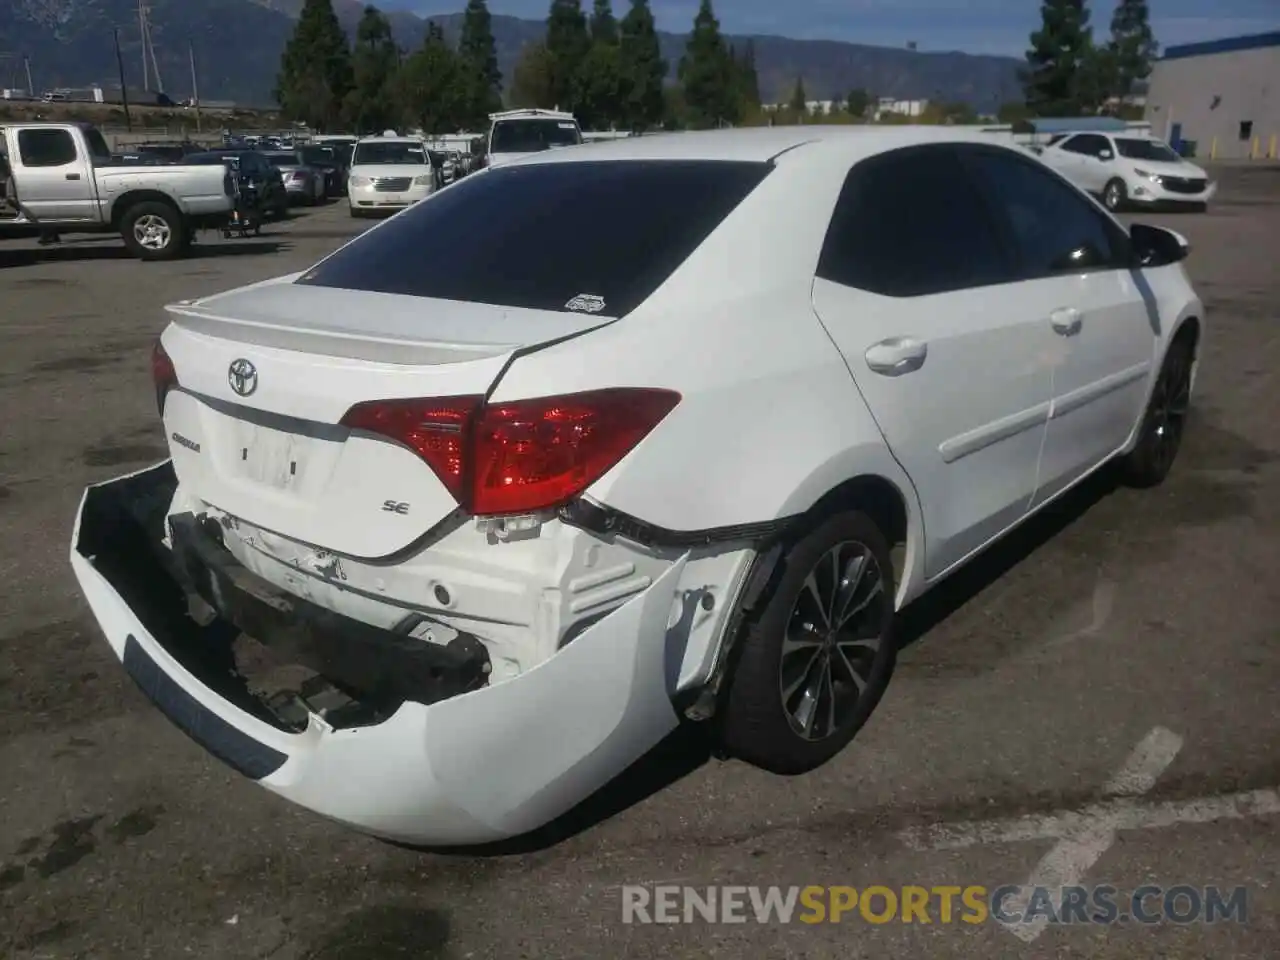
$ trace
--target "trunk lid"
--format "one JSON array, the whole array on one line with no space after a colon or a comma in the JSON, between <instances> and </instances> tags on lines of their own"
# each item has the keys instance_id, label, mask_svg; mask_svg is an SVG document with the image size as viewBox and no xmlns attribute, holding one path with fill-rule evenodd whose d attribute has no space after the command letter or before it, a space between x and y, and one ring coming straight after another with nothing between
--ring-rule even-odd
<instances>
[{"instance_id":1,"label":"trunk lid","mask_svg":"<svg viewBox=\"0 0 1280 960\"><path fill-rule=\"evenodd\" d=\"M172 322L161 338L181 384L165 400L164 423L174 467L185 494L266 529L335 553L365 558L383 557L406 548L452 514L459 505L430 467L408 447L341 426L342 416L357 403L379 400L487 395L517 350L586 332L613 320L584 314L523 310L399 295L295 285L297 274L212 297L169 305Z\"/></svg>"}]
</instances>

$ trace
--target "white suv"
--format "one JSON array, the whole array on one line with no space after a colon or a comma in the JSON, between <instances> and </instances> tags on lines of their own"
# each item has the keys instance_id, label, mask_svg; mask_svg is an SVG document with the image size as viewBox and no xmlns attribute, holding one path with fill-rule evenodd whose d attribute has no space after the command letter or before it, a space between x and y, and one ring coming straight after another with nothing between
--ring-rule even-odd
<instances>
[{"instance_id":1,"label":"white suv","mask_svg":"<svg viewBox=\"0 0 1280 960\"><path fill-rule=\"evenodd\" d=\"M1162 141L1144 135L1079 132L1055 136L1038 152L1042 160L1081 188L1102 199L1107 208L1115 212L1131 206L1203 206L1213 197L1216 187L1204 169L1187 161Z\"/></svg>"},{"instance_id":2,"label":"white suv","mask_svg":"<svg viewBox=\"0 0 1280 960\"><path fill-rule=\"evenodd\" d=\"M548 149L578 145L583 142L582 132L574 115L570 113L532 108L514 110L490 115L491 125L487 141L487 166L494 166L539 153Z\"/></svg>"}]
</instances>

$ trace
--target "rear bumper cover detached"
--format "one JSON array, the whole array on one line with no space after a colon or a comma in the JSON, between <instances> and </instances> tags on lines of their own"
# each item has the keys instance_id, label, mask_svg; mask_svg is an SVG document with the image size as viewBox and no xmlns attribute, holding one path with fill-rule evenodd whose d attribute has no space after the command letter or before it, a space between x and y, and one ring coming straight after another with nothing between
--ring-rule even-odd
<instances>
[{"instance_id":1,"label":"rear bumper cover detached","mask_svg":"<svg viewBox=\"0 0 1280 960\"><path fill-rule=\"evenodd\" d=\"M279 592L254 579L189 514L168 518L173 552L160 544L177 482L170 461L157 466L86 489L77 518L70 557L79 584L114 652L140 688L173 723L221 760L284 798L365 832L409 843L441 845L486 843L533 831L571 809L629 766L678 725L664 668L664 639L685 558L675 561L650 587L588 627L549 659L511 680L482 686L486 661L481 644L463 634L446 648L359 623ZM390 707L368 724L343 727L309 711L295 724L284 724L236 678L228 640L241 631L266 635L318 671L379 692ZM203 598L211 609L203 627L189 613L191 595Z\"/></svg>"}]
</instances>

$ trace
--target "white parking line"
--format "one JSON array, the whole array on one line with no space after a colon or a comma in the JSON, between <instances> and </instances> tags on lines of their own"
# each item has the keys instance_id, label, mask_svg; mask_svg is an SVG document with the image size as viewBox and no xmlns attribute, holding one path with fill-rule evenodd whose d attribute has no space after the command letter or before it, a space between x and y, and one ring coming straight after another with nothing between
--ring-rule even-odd
<instances>
[{"instance_id":1,"label":"white parking line","mask_svg":"<svg viewBox=\"0 0 1280 960\"><path fill-rule=\"evenodd\" d=\"M1074 811L1062 811L1054 814L907 829L899 837L916 850L951 850L986 844L1003 844L1051 839L1057 841L1036 867L1018 895L1005 901L1008 912L1020 915L1027 907L1033 888L1058 889L1079 884L1083 876L1111 846L1120 830L1146 829L1280 814L1280 789L1259 790L1223 796L1153 804L1136 799L1150 790L1181 749L1182 739L1167 729L1155 728L1139 743L1121 768L1105 785L1104 793L1115 798ZM1009 924L1008 929L1026 943L1035 940L1048 924L1048 918L1040 916L1028 923ZM1054 913L1061 906L1053 896Z\"/></svg>"},{"instance_id":2,"label":"white parking line","mask_svg":"<svg viewBox=\"0 0 1280 960\"><path fill-rule=\"evenodd\" d=\"M1035 868L1023 889L1009 903L1010 910L1021 916L1028 906L1034 890L1048 888L1054 914L1060 909L1061 887L1078 885L1085 874L1115 842L1120 819L1117 812L1099 817L1076 832L1060 839ZM1167 729L1156 727L1140 742L1121 768L1104 787L1104 793L1114 796L1139 796L1152 788L1159 776L1172 762L1182 745L1182 739ZM1048 924L1048 917L1041 913L1029 923L1012 924L1007 927L1013 934L1028 943L1039 937Z\"/></svg>"}]
</instances>

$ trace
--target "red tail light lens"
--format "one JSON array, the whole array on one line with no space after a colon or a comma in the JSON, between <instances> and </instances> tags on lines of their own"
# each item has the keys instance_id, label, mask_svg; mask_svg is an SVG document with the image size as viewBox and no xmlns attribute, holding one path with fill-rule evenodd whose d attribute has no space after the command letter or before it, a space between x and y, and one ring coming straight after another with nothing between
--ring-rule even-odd
<instances>
[{"instance_id":1,"label":"red tail light lens","mask_svg":"<svg viewBox=\"0 0 1280 960\"><path fill-rule=\"evenodd\" d=\"M679 393L662 389L619 388L485 406L479 397L374 402L356 405L342 418L343 425L386 436L406 444L427 462L453 496L475 516L520 513L555 508L583 492L631 451L680 401Z\"/></svg>"},{"instance_id":2,"label":"red tail light lens","mask_svg":"<svg viewBox=\"0 0 1280 960\"><path fill-rule=\"evenodd\" d=\"M634 448L680 402L678 393L654 389L614 389L521 401L487 407L482 411L474 430L473 457L472 512L478 515L521 513L556 507L583 492Z\"/></svg>"},{"instance_id":3,"label":"red tail light lens","mask_svg":"<svg viewBox=\"0 0 1280 960\"><path fill-rule=\"evenodd\" d=\"M467 438L474 414L484 400L480 395L429 400L395 400L357 404L343 416L342 425L380 435L399 441L412 449L429 465L452 495L461 503L467 501L465 463Z\"/></svg>"},{"instance_id":4,"label":"red tail light lens","mask_svg":"<svg viewBox=\"0 0 1280 960\"><path fill-rule=\"evenodd\" d=\"M156 393L156 400L159 413L163 416L165 400L168 392L178 385L176 370L170 357L164 349L161 340L157 338L153 347L151 359L151 371Z\"/></svg>"}]
</instances>

